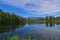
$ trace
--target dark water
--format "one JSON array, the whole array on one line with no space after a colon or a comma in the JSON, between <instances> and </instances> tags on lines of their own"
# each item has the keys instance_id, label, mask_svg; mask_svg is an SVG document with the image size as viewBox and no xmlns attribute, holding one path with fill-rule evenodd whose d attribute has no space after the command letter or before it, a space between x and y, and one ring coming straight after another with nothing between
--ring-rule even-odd
<instances>
[{"instance_id":1,"label":"dark water","mask_svg":"<svg viewBox=\"0 0 60 40\"><path fill-rule=\"evenodd\" d=\"M4 32L0 34L0 39L1 39L7 35L13 36L16 35L20 35L18 36L22 37L26 35L30 35L32 39L33 35L37 40L52 40L52 38L57 38L55 39L60 40L60 24L26 24L22 27L17 28L13 31Z\"/></svg>"}]
</instances>

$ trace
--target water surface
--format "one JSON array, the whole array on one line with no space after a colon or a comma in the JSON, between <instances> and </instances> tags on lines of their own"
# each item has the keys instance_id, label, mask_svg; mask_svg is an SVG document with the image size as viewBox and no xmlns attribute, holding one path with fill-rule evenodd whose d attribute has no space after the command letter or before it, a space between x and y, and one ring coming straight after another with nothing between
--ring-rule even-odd
<instances>
[{"instance_id":1,"label":"water surface","mask_svg":"<svg viewBox=\"0 0 60 40\"><path fill-rule=\"evenodd\" d=\"M21 37L23 37L29 35L32 37L30 38L34 37L38 40L51 40L53 38L57 38L55 39L60 40L60 25L54 24L25 24L23 27L15 28L15 30L13 31L4 32L0 34L0 39L6 36L7 35L13 36L18 35Z\"/></svg>"}]
</instances>

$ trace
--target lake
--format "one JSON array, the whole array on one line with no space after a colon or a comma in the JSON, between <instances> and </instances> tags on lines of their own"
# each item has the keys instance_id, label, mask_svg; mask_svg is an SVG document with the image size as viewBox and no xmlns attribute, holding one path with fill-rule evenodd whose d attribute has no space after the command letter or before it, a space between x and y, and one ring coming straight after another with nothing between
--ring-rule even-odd
<instances>
[{"instance_id":1,"label":"lake","mask_svg":"<svg viewBox=\"0 0 60 40\"><path fill-rule=\"evenodd\" d=\"M53 40L51 39L56 38L56 40L60 40L60 24L26 24L24 25L22 26L24 27L15 28L15 30L7 32L4 32L0 34L0 39L1 39L7 35L14 36L14 35L18 35L22 38L21 39L25 36L30 35L32 39L34 37L38 40Z\"/></svg>"}]
</instances>

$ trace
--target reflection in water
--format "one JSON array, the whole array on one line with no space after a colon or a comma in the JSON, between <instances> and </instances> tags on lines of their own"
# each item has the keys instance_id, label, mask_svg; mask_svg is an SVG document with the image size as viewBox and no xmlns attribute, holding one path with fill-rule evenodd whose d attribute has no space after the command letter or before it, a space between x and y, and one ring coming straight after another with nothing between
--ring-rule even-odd
<instances>
[{"instance_id":1,"label":"reflection in water","mask_svg":"<svg viewBox=\"0 0 60 40\"><path fill-rule=\"evenodd\" d=\"M51 23L45 22L46 23L42 23L46 25L46 27L54 27L55 25L56 23L56 25L60 25L60 23L59 22L55 23L51 22L53 23L49 22ZM40 24L41 24L41 23L40 22Z\"/></svg>"},{"instance_id":2,"label":"reflection in water","mask_svg":"<svg viewBox=\"0 0 60 40\"><path fill-rule=\"evenodd\" d=\"M19 36L20 39L22 40L26 38L28 39L30 38L31 40L60 40L60 31L59 30L53 29L52 28L41 28L41 25L39 24L40 27L38 27L38 24L35 24L35 25L33 24L32 25L27 25L28 27L23 27L23 29L22 29L21 30L19 29L16 31ZM45 26L45 25L43 24ZM30 37L28 38L28 37ZM36 25L37 25L37 26ZM30 27L29 27L30 26ZM35 26L36 26L36 27ZM18 32L17 31L18 31ZM15 32L14 32L15 33Z\"/></svg>"},{"instance_id":3,"label":"reflection in water","mask_svg":"<svg viewBox=\"0 0 60 40\"><path fill-rule=\"evenodd\" d=\"M54 27L55 24L53 23L47 23L46 21L45 25L48 27Z\"/></svg>"},{"instance_id":4,"label":"reflection in water","mask_svg":"<svg viewBox=\"0 0 60 40\"><path fill-rule=\"evenodd\" d=\"M1 24L0 27L0 33L12 31L16 29L17 28L25 26L24 25L24 24L19 25L21 24L9 24L11 25L5 24Z\"/></svg>"},{"instance_id":5,"label":"reflection in water","mask_svg":"<svg viewBox=\"0 0 60 40\"><path fill-rule=\"evenodd\" d=\"M60 22L57 22L56 25L60 25Z\"/></svg>"},{"instance_id":6,"label":"reflection in water","mask_svg":"<svg viewBox=\"0 0 60 40\"><path fill-rule=\"evenodd\" d=\"M47 28L48 27L54 27L56 25L54 24L59 25L60 25L60 22L55 23L53 22L41 22L39 23L28 23L29 25L36 24L45 24Z\"/></svg>"},{"instance_id":7,"label":"reflection in water","mask_svg":"<svg viewBox=\"0 0 60 40\"><path fill-rule=\"evenodd\" d=\"M47 28L47 27L57 27L55 25L59 25L59 23L56 23L56 24L55 23L40 23L40 24L36 24L36 23L35 24L29 24L29 25L27 24L27 25L22 24L22 25L16 24L16 25L15 24L13 25L12 23L11 25L7 25L6 23L5 25L0 25L0 29L1 30L0 33L3 33L3 32L9 32L9 31L13 31L13 32L10 32L11 34L8 33L6 35L8 34L9 36L12 35L12 36L15 36L16 34L19 35L19 38L23 40L24 37L29 38L25 36L30 36L31 40L35 40L36 39L36 40L51 40L51 38L54 38L55 36L58 37L58 40L60 40L60 31L59 30L53 29L52 28ZM0 37L2 36L2 37L5 36L5 35L2 35ZM20 29L19 27L24 27ZM17 30L16 31L14 31L17 28ZM46 26L46 28L45 27ZM42 28L42 27L44 27ZM16 33L14 34L14 33ZM42 24L42 25L41 24ZM57 26L58 27L58 26ZM20 38L21 37L21 38Z\"/></svg>"}]
</instances>

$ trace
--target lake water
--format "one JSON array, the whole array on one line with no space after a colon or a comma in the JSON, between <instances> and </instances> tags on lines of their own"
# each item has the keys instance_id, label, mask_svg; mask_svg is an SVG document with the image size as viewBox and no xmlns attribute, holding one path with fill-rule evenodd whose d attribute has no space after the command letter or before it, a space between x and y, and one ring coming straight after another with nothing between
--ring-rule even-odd
<instances>
[{"instance_id":1,"label":"lake water","mask_svg":"<svg viewBox=\"0 0 60 40\"><path fill-rule=\"evenodd\" d=\"M38 40L52 40L52 38L56 38L56 40L60 40L60 24L52 24L54 25L50 24L25 24L23 27L17 28L13 31L5 32L1 34L0 35L0 39L1 39L7 35L14 36L15 35L19 35L21 37L25 37L23 36L30 35L32 39L33 36L34 37Z\"/></svg>"}]
</instances>

